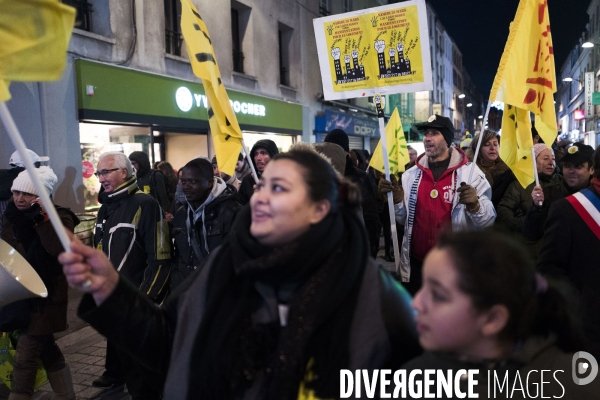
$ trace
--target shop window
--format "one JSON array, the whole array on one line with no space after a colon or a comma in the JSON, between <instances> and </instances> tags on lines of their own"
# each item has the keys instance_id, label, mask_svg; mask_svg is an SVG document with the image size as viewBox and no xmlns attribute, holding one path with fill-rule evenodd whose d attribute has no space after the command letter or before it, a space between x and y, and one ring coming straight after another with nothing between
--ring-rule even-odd
<instances>
[{"instance_id":1,"label":"shop window","mask_svg":"<svg viewBox=\"0 0 600 400\"><path fill-rule=\"evenodd\" d=\"M290 52L293 30L293 29L284 25L279 23L278 37L279 43L279 56L280 78L280 84L288 86L291 86L290 79Z\"/></svg>"},{"instance_id":2,"label":"shop window","mask_svg":"<svg viewBox=\"0 0 600 400\"><path fill-rule=\"evenodd\" d=\"M76 13L75 28L87 31L92 32L92 20L93 6L86 0L62 0L62 3L66 4L75 8L76 9Z\"/></svg>"},{"instance_id":3,"label":"shop window","mask_svg":"<svg viewBox=\"0 0 600 400\"><path fill-rule=\"evenodd\" d=\"M180 26L181 10L181 2L178 0L164 0L165 26L165 52L172 55L181 56L182 52L183 37Z\"/></svg>"}]
</instances>

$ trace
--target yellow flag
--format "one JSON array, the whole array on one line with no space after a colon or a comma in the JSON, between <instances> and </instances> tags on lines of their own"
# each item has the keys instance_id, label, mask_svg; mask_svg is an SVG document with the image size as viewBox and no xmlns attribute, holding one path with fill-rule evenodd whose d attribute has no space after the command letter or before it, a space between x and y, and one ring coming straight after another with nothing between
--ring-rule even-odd
<instances>
[{"instance_id":1,"label":"yellow flag","mask_svg":"<svg viewBox=\"0 0 600 400\"><path fill-rule=\"evenodd\" d=\"M401 120L399 116L398 110L396 107L385 129L388 149L388 154L390 169L390 173L394 174L405 171L405 165L410 162L407 146L407 142L403 130ZM384 173L385 173L383 155L381 142L380 140L372 156L370 163L370 167L374 168Z\"/></svg>"},{"instance_id":2,"label":"yellow flag","mask_svg":"<svg viewBox=\"0 0 600 400\"><path fill-rule=\"evenodd\" d=\"M521 0L514 20L511 24L509 35L493 85L489 100L505 102L505 113L503 120L500 156L515 173L524 187L534 180L533 161L530 151L531 139L529 112L535 113L535 126L541 138L551 147L557 135L557 130L553 96L556 91L556 76L547 0ZM510 119L506 111L509 105L516 109L508 112L514 119ZM526 124L517 128L513 126L518 120ZM528 148L520 147L508 150L508 146L525 146L530 143Z\"/></svg>"},{"instance_id":3,"label":"yellow flag","mask_svg":"<svg viewBox=\"0 0 600 400\"><path fill-rule=\"evenodd\" d=\"M219 170L230 175L234 174L235 168L242 146L241 141L243 137L236 117L233 111L225 88L222 82L213 46L206 26L197 10L190 0L181 0L182 8L181 25L193 71L196 76L202 80L208 102L208 117Z\"/></svg>"},{"instance_id":4,"label":"yellow flag","mask_svg":"<svg viewBox=\"0 0 600 400\"><path fill-rule=\"evenodd\" d=\"M0 101L7 101L10 97L8 86L10 81L47 81L59 79L66 64L66 54L75 19L75 9L65 5L57 0L0 0Z\"/></svg>"}]
</instances>

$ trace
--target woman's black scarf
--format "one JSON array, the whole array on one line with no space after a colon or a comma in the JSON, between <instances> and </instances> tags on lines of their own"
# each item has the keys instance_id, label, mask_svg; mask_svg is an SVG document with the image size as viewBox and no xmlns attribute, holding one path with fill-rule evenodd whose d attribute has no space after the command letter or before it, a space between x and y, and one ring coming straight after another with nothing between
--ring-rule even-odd
<instances>
[{"instance_id":1,"label":"woman's black scarf","mask_svg":"<svg viewBox=\"0 0 600 400\"><path fill-rule=\"evenodd\" d=\"M349 334L361 280L365 270L368 256L365 229L357 214L343 208L331 214L292 243L275 249L260 245L250 234L251 212L248 206L240 210L234 225L212 266L208 279L206 309L192 353L187 398L218 399L238 398L256 382L257 376L260 381L259 399L297 399L300 382L304 379L308 362L312 359L312 371L316 378L307 385L320 397L337 397L339 389L339 370L349 366ZM253 325L251 317L260 301L260 296L254 285L257 280L276 288L284 284L298 285L290 300L287 327Z\"/></svg>"}]
</instances>

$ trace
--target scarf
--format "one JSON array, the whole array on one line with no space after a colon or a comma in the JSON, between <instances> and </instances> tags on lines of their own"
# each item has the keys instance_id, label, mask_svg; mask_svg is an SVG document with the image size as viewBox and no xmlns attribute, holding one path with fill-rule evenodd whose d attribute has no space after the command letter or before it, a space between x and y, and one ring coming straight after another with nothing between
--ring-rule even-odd
<instances>
[{"instance_id":1,"label":"scarf","mask_svg":"<svg viewBox=\"0 0 600 400\"><path fill-rule=\"evenodd\" d=\"M487 180L492 188L494 187L494 179L500 176L510 169L499 156L491 165L487 165L483 163L481 157L478 157L477 165L482 171L485 175Z\"/></svg>"},{"instance_id":2,"label":"scarf","mask_svg":"<svg viewBox=\"0 0 600 400\"><path fill-rule=\"evenodd\" d=\"M217 399L241 397L256 381L260 382L259 399L297 400L299 387L304 378L309 360L313 360L311 370L317 378L306 385L320 397L337 397L339 389L339 370L349 366L349 333L360 284L366 266L368 254L365 230L357 216L349 210L342 209L329 215L318 224L311 226L307 232L289 244L275 248L260 245L250 234L251 212L249 207L242 208L212 267L207 284L206 310L192 350L188 398ZM261 298L255 287L256 282L269 285L276 290L283 285L296 287L288 302L289 310L287 325L283 328L277 323L259 325L252 323L252 314L260 306Z\"/></svg>"}]
</instances>

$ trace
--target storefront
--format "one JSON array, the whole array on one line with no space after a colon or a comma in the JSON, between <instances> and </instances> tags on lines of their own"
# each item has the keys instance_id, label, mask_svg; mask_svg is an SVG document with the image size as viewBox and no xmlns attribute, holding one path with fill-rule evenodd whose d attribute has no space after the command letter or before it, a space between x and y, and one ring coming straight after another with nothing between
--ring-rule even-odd
<instances>
[{"instance_id":1,"label":"storefront","mask_svg":"<svg viewBox=\"0 0 600 400\"><path fill-rule=\"evenodd\" d=\"M83 163L83 180L85 188L86 207L95 201L99 184L93 173L99 155L106 151L121 151L128 155L133 151L143 151L148 153L151 161L169 161L176 170L195 157L208 157L213 155L207 112L207 100L202 84L115 66L83 60L75 60L80 143ZM237 91L228 90L230 101L244 135L244 139L249 149L259 139L272 139L283 152L302 136L302 105Z\"/></svg>"},{"instance_id":2,"label":"storefront","mask_svg":"<svg viewBox=\"0 0 600 400\"><path fill-rule=\"evenodd\" d=\"M334 129L343 129L348 135L350 149L366 149L370 151L374 150L378 142L380 136L378 119L373 117L360 116L353 113L342 112L327 110L323 114L315 117L315 136L316 142L323 142L328 132Z\"/></svg>"}]
</instances>

